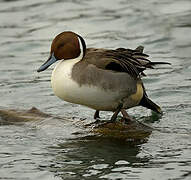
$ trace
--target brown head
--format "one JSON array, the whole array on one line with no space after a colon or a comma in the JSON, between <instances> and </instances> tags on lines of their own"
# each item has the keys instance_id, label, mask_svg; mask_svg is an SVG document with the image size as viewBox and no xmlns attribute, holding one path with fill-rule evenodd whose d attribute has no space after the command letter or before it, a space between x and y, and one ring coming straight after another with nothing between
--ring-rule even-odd
<instances>
[{"instance_id":1,"label":"brown head","mask_svg":"<svg viewBox=\"0 0 191 180\"><path fill-rule=\"evenodd\" d=\"M85 42L82 37L75 33L74 32L66 31L67 32L63 32L57 35L52 42L50 54L50 56L48 59L37 71L38 72L44 71L46 69L52 64L58 60L67 60L71 59L80 58L82 59L84 57L86 50L86 46Z\"/></svg>"}]
</instances>

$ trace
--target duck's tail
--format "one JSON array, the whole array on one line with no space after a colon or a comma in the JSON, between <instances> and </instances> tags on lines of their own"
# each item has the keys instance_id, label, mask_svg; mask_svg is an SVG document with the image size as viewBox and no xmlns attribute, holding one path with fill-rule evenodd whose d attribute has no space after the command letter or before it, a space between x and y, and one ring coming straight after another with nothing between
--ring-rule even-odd
<instances>
[{"instance_id":1,"label":"duck's tail","mask_svg":"<svg viewBox=\"0 0 191 180\"><path fill-rule=\"evenodd\" d=\"M152 110L160 114L162 114L162 111L160 107L149 99L147 96L147 95L144 94L142 99L141 100L139 104L140 105L147 108Z\"/></svg>"},{"instance_id":2,"label":"duck's tail","mask_svg":"<svg viewBox=\"0 0 191 180\"><path fill-rule=\"evenodd\" d=\"M171 63L165 62L160 62L162 61L156 62L152 62L147 59L144 58L144 56L148 57L149 56L143 53L144 49L144 47L142 46L138 46L135 50L135 52L142 53L142 59L140 55L138 59L137 59L141 65L143 65L148 68L155 68L153 66L162 64L166 64L171 65Z\"/></svg>"}]
</instances>

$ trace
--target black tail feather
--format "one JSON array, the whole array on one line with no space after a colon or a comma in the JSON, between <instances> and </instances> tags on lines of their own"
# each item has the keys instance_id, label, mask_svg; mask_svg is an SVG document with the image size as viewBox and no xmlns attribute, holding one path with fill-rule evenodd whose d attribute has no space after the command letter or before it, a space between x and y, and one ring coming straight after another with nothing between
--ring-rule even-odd
<instances>
[{"instance_id":1,"label":"black tail feather","mask_svg":"<svg viewBox=\"0 0 191 180\"><path fill-rule=\"evenodd\" d=\"M151 62L148 64L153 65L166 64L171 65L171 63L165 62Z\"/></svg>"},{"instance_id":2,"label":"black tail feather","mask_svg":"<svg viewBox=\"0 0 191 180\"><path fill-rule=\"evenodd\" d=\"M162 114L162 111L160 107L149 99L146 95L143 95L143 97L139 104L140 105L147 108L152 110L160 114Z\"/></svg>"}]
</instances>

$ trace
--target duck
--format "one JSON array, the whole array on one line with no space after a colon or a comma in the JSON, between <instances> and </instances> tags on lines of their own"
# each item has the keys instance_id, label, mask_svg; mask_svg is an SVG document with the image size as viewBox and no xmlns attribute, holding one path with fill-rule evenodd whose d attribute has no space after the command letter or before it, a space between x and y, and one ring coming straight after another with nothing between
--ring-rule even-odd
<instances>
[{"instance_id":1,"label":"duck","mask_svg":"<svg viewBox=\"0 0 191 180\"><path fill-rule=\"evenodd\" d=\"M139 46L135 49L119 48L115 49L93 48L87 48L85 41L81 36L74 32L70 31L64 31L56 36L53 40L51 46L50 55L47 61L41 65L37 72L41 72L45 70L54 63L58 62L52 72L51 79L51 84L54 94L61 99L68 102L85 106L95 110L94 119L100 118L99 113L102 111L109 111L113 112L110 121L115 122L119 113L123 114L123 118L129 121L133 121L126 110L136 106L143 106L162 115L162 111L159 105L155 104L148 96L145 88L143 84L142 77L147 76L144 72L147 68L154 69L154 65L163 64L171 64L167 62L151 62L148 58L149 56L143 52L144 48L143 46Z\"/></svg>"}]
</instances>

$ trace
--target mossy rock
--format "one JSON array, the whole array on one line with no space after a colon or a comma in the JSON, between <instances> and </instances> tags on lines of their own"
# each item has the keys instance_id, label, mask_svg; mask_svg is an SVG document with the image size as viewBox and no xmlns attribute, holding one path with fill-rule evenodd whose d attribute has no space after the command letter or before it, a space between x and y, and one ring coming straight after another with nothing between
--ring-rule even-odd
<instances>
[{"instance_id":1,"label":"mossy rock","mask_svg":"<svg viewBox=\"0 0 191 180\"><path fill-rule=\"evenodd\" d=\"M140 122L136 121L128 122L129 123L118 121L114 122L111 122L99 123L93 128L92 129L93 132L103 137L111 137L123 140L131 141L138 140L143 140L148 137L151 133L153 129L150 127Z\"/></svg>"}]
</instances>

